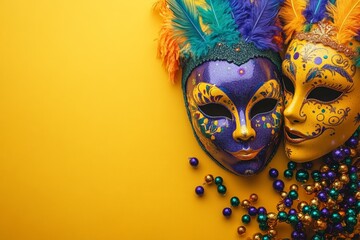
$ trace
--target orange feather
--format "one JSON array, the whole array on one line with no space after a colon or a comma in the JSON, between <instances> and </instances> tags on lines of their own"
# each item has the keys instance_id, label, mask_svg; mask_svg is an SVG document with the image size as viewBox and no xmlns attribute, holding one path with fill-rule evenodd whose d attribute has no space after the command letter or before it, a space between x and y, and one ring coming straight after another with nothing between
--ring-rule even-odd
<instances>
[{"instance_id":1,"label":"orange feather","mask_svg":"<svg viewBox=\"0 0 360 240\"><path fill-rule=\"evenodd\" d=\"M284 4L280 10L279 15L282 20L283 20L284 24L284 25L283 29L287 37L286 38L285 43L288 43L296 32L298 32L302 31L306 20L302 13L305 9L307 4L307 0L285 0Z\"/></svg>"},{"instance_id":2,"label":"orange feather","mask_svg":"<svg viewBox=\"0 0 360 240\"><path fill-rule=\"evenodd\" d=\"M159 34L158 47L158 57L162 59L163 64L165 67L169 75L169 77L172 83L175 83L176 74L180 68L180 62L179 58L180 54L180 49L179 44L174 36L174 32L171 26L171 22L173 17L173 13L168 7L166 0L159 0L154 7L155 11L159 13L163 20L163 24Z\"/></svg>"},{"instance_id":3,"label":"orange feather","mask_svg":"<svg viewBox=\"0 0 360 240\"><path fill-rule=\"evenodd\" d=\"M343 44L350 42L356 36L360 30L360 0L337 0L335 5L329 3L328 8L329 16L333 18L333 25L337 30L337 39L338 43Z\"/></svg>"}]
</instances>

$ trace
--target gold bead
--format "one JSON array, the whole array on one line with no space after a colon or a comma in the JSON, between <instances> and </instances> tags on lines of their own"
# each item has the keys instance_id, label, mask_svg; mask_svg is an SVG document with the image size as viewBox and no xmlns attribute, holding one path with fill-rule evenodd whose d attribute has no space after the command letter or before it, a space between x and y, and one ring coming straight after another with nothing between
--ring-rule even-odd
<instances>
[{"instance_id":1,"label":"gold bead","mask_svg":"<svg viewBox=\"0 0 360 240\"><path fill-rule=\"evenodd\" d=\"M340 203L341 202L343 201L343 196L340 194L339 194L336 200L336 202Z\"/></svg>"},{"instance_id":2,"label":"gold bead","mask_svg":"<svg viewBox=\"0 0 360 240\"><path fill-rule=\"evenodd\" d=\"M343 174L348 172L348 168L347 165L343 164L344 165L340 165L338 170L339 172L339 173Z\"/></svg>"},{"instance_id":3,"label":"gold bead","mask_svg":"<svg viewBox=\"0 0 360 240\"><path fill-rule=\"evenodd\" d=\"M284 211L285 209L286 208L284 203L281 203L277 204L277 210L280 211Z\"/></svg>"},{"instance_id":4,"label":"gold bead","mask_svg":"<svg viewBox=\"0 0 360 240\"><path fill-rule=\"evenodd\" d=\"M340 176L340 181L346 184L349 183L349 177L346 175L344 174Z\"/></svg>"},{"instance_id":5,"label":"gold bead","mask_svg":"<svg viewBox=\"0 0 360 240\"><path fill-rule=\"evenodd\" d=\"M311 198L310 205L314 206L318 206L319 205L319 201L317 197L314 197L312 200Z\"/></svg>"},{"instance_id":6,"label":"gold bead","mask_svg":"<svg viewBox=\"0 0 360 240\"><path fill-rule=\"evenodd\" d=\"M327 226L327 223L321 220L317 220L315 223L315 228L316 228L321 231L326 230Z\"/></svg>"},{"instance_id":7,"label":"gold bead","mask_svg":"<svg viewBox=\"0 0 360 240\"><path fill-rule=\"evenodd\" d=\"M340 211L338 212L341 217L344 218L346 214L345 211Z\"/></svg>"},{"instance_id":8,"label":"gold bead","mask_svg":"<svg viewBox=\"0 0 360 240\"><path fill-rule=\"evenodd\" d=\"M249 200L251 200L249 201L253 203L257 202L258 198L258 195L254 193L252 195L251 193Z\"/></svg>"},{"instance_id":9,"label":"gold bead","mask_svg":"<svg viewBox=\"0 0 360 240\"><path fill-rule=\"evenodd\" d=\"M322 187L327 187L328 185L327 181L324 180L322 181L321 182Z\"/></svg>"},{"instance_id":10,"label":"gold bead","mask_svg":"<svg viewBox=\"0 0 360 240\"><path fill-rule=\"evenodd\" d=\"M238 52L240 51L240 48L236 48L235 51Z\"/></svg>"},{"instance_id":11,"label":"gold bead","mask_svg":"<svg viewBox=\"0 0 360 240\"><path fill-rule=\"evenodd\" d=\"M309 226L311 224L312 220L311 216L310 216L306 214L303 219L302 221L304 225Z\"/></svg>"},{"instance_id":12,"label":"gold bead","mask_svg":"<svg viewBox=\"0 0 360 240\"><path fill-rule=\"evenodd\" d=\"M341 190L343 187L343 183L341 181L337 180L336 179L332 185L332 187L336 190Z\"/></svg>"},{"instance_id":13,"label":"gold bead","mask_svg":"<svg viewBox=\"0 0 360 240\"><path fill-rule=\"evenodd\" d=\"M214 179L213 175L209 174L205 176L205 182L208 184L212 184L214 180Z\"/></svg>"},{"instance_id":14,"label":"gold bead","mask_svg":"<svg viewBox=\"0 0 360 240\"><path fill-rule=\"evenodd\" d=\"M350 155L351 157L355 157L357 154L357 153L356 149L352 149L351 147L350 151Z\"/></svg>"},{"instance_id":15,"label":"gold bead","mask_svg":"<svg viewBox=\"0 0 360 240\"><path fill-rule=\"evenodd\" d=\"M330 208L333 208L336 204L336 202L332 199L328 199L326 206Z\"/></svg>"},{"instance_id":16,"label":"gold bead","mask_svg":"<svg viewBox=\"0 0 360 240\"><path fill-rule=\"evenodd\" d=\"M321 166L320 171L321 173L325 173L329 171L330 170L329 166L325 165L322 165L324 166Z\"/></svg>"},{"instance_id":17,"label":"gold bead","mask_svg":"<svg viewBox=\"0 0 360 240\"><path fill-rule=\"evenodd\" d=\"M322 188L321 184L317 182L314 184L314 190L316 191L320 191Z\"/></svg>"},{"instance_id":18,"label":"gold bead","mask_svg":"<svg viewBox=\"0 0 360 240\"><path fill-rule=\"evenodd\" d=\"M297 215L299 220L302 221L304 218L305 216L306 215L301 212L300 211Z\"/></svg>"},{"instance_id":19,"label":"gold bead","mask_svg":"<svg viewBox=\"0 0 360 240\"><path fill-rule=\"evenodd\" d=\"M250 201L248 200L244 200L241 202L241 206L244 208L249 208L250 206Z\"/></svg>"},{"instance_id":20,"label":"gold bead","mask_svg":"<svg viewBox=\"0 0 360 240\"><path fill-rule=\"evenodd\" d=\"M261 233L257 233L253 235L253 240L261 240L262 238L262 234Z\"/></svg>"},{"instance_id":21,"label":"gold bead","mask_svg":"<svg viewBox=\"0 0 360 240\"><path fill-rule=\"evenodd\" d=\"M308 195L313 194L315 189L314 188L313 186L309 185L308 184L305 188L305 190Z\"/></svg>"},{"instance_id":22,"label":"gold bead","mask_svg":"<svg viewBox=\"0 0 360 240\"><path fill-rule=\"evenodd\" d=\"M246 227L244 226L239 226L237 230L237 231L239 235L243 235L246 231Z\"/></svg>"},{"instance_id":23,"label":"gold bead","mask_svg":"<svg viewBox=\"0 0 360 240\"><path fill-rule=\"evenodd\" d=\"M280 194L281 198L284 199L287 197L288 193L284 191L283 190Z\"/></svg>"},{"instance_id":24,"label":"gold bead","mask_svg":"<svg viewBox=\"0 0 360 240\"><path fill-rule=\"evenodd\" d=\"M293 190L298 191L299 189L298 185L297 184L293 184L290 186L290 190Z\"/></svg>"},{"instance_id":25,"label":"gold bead","mask_svg":"<svg viewBox=\"0 0 360 240\"><path fill-rule=\"evenodd\" d=\"M358 200L360 200L360 192L359 191L355 194L355 198Z\"/></svg>"},{"instance_id":26,"label":"gold bead","mask_svg":"<svg viewBox=\"0 0 360 240\"><path fill-rule=\"evenodd\" d=\"M297 207L298 211L302 211L303 207L309 204L306 203L308 202L302 201L298 203Z\"/></svg>"},{"instance_id":27,"label":"gold bead","mask_svg":"<svg viewBox=\"0 0 360 240\"><path fill-rule=\"evenodd\" d=\"M267 219L269 224L272 224L276 222L277 220L277 214L273 212L269 212L267 215Z\"/></svg>"},{"instance_id":28,"label":"gold bead","mask_svg":"<svg viewBox=\"0 0 360 240\"><path fill-rule=\"evenodd\" d=\"M273 237L277 236L277 231L274 229L270 229L268 232L269 235Z\"/></svg>"}]
</instances>

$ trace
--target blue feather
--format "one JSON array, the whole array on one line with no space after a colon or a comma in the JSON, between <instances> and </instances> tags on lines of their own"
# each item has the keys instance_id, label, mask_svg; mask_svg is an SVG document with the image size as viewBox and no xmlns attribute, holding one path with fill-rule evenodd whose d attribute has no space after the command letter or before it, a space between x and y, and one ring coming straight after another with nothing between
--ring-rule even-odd
<instances>
[{"instance_id":1,"label":"blue feather","mask_svg":"<svg viewBox=\"0 0 360 240\"><path fill-rule=\"evenodd\" d=\"M251 4L249 0L229 0L231 11L231 13L237 25L238 31L245 23L246 19L248 19L250 15Z\"/></svg>"},{"instance_id":2,"label":"blue feather","mask_svg":"<svg viewBox=\"0 0 360 240\"><path fill-rule=\"evenodd\" d=\"M239 28L242 35L246 42L251 42L255 44L255 46L262 50L271 49L275 50L275 51L279 50L277 45L273 42L273 38L277 33L281 29L275 25L276 19L279 9L280 5L283 1L275 0L256 0L254 4L251 9L249 18L245 20L245 24Z\"/></svg>"},{"instance_id":3,"label":"blue feather","mask_svg":"<svg viewBox=\"0 0 360 240\"><path fill-rule=\"evenodd\" d=\"M219 0L205 0L209 8L198 7L199 14L201 15L203 23L208 27L210 31L209 36L212 42L225 42L230 45L235 44L239 42L239 32L237 32L237 27L231 13L231 9L227 1Z\"/></svg>"},{"instance_id":4,"label":"blue feather","mask_svg":"<svg viewBox=\"0 0 360 240\"><path fill-rule=\"evenodd\" d=\"M168 3L174 15L172 23L174 30L176 36L181 38L185 37L186 39L185 43L181 47L185 49L187 44L191 45L190 46L190 51L197 57L205 54L208 49L208 44L209 40L208 37L201 28L199 15L195 4L193 0L169 0Z\"/></svg>"},{"instance_id":5,"label":"blue feather","mask_svg":"<svg viewBox=\"0 0 360 240\"><path fill-rule=\"evenodd\" d=\"M328 0L309 0L309 2L306 8L303 13L303 14L306 19L308 24L313 24L319 22L325 18L326 16L326 6L328 2Z\"/></svg>"}]
</instances>

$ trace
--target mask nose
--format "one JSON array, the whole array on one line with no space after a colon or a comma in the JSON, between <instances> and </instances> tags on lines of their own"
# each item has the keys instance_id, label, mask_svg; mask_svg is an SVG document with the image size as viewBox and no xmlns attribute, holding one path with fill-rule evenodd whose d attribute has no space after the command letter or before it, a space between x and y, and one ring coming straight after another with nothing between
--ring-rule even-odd
<instances>
[{"instance_id":1,"label":"mask nose","mask_svg":"<svg viewBox=\"0 0 360 240\"><path fill-rule=\"evenodd\" d=\"M284 117L290 122L294 124L298 123L302 123L306 121L306 115L301 112L303 104L303 98L297 95L295 95L293 99L285 109L284 112Z\"/></svg>"},{"instance_id":2,"label":"mask nose","mask_svg":"<svg viewBox=\"0 0 360 240\"><path fill-rule=\"evenodd\" d=\"M255 138L256 134L255 130L252 128L250 119L247 118L243 111L244 110L240 110L239 118L241 119L237 120L236 127L232 135L234 140L237 142L243 141L247 141L251 140Z\"/></svg>"}]
</instances>

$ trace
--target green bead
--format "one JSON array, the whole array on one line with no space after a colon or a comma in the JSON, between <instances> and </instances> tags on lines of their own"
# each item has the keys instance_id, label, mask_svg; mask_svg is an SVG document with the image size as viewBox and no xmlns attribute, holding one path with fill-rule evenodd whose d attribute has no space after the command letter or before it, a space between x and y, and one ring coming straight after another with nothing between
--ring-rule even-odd
<instances>
[{"instance_id":1,"label":"green bead","mask_svg":"<svg viewBox=\"0 0 360 240\"><path fill-rule=\"evenodd\" d=\"M257 216L257 220L259 223L263 223L267 221L267 215L263 214L260 214Z\"/></svg>"},{"instance_id":2,"label":"green bead","mask_svg":"<svg viewBox=\"0 0 360 240\"><path fill-rule=\"evenodd\" d=\"M314 171L311 173L311 175L312 177L315 182L319 182L321 179L321 175L320 171L316 171L318 170Z\"/></svg>"},{"instance_id":3,"label":"green bead","mask_svg":"<svg viewBox=\"0 0 360 240\"><path fill-rule=\"evenodd\" d=\"M292 161L291 161L289 162L288 162L287 166L289 170L295 170L297 166L297 163L296 163Z\"/></svg>"},{"instance_id":4,"label":"green bead","mask_svg":"<svg viewBox=\"0 0 360 240\"><path fill-rule=\"evenodd\" d=\"M223 185L218 185L217 188L218 193L223 194L225 194L227 190L227 188Z\"/></svg>"},{"instance_id":5,"label":"green bead","mask_svg":"<svg viewBox=\"0 0 360 240\"><path fill-rule=\"evenodd\" d=\"M337 212L333 212L335 213L332 213L330 218L332 222L336 224L341 222L342 218L341 220L341 215Z\"/></svg>"},{"instance_id":6,"label":"green bead","mask_svg":"<svg viewBox=\"0 0 360 240\"><path fill-rule=\"evenodd\" d=\"M355 216L348 216L350 217L346 217L345 222L347 226L355 226L357 224L357 220Z\"/></svg>"},{"instance_id":7,"label":"green bead","mask_svg":"<svg viewBox=\"0 0 360 240\"><path fill-rule=\"evenodd\" d=\"M242 216L242 222L245 224L249 224L251 220L251 219L250 215L246 214Z\"/></svg>"},{"instance_id":8,"label":"green bead","mask_svg":"<svg viewBox=\"0 0 360 240\"><path fill-rule=\"evenodd\" d=\"M311 210L311 207L308 205L307 205L303 207L302 212L306 214L309 214Z\"/></svg>"},{"instance_id":9,"label":"green bead","mask_svg":"<svg viewBox=\"0 0 360 240\"><path fill-rule=\"evenodd\" d=\"M280 211L277 216L277 218L278 218L280 222L284 222L287 221L288 216L286 212L284 211Z\"/></svg>"},{"instance_id":10,"label":"green bead","mask_svg":"<svg viewBox=\"0 0 360 240\"><path fill-rule=\"evenodd\" d=\"M324 239L321 235L315 234L312 238L312 240L323 240Z\"/></svg>"},{"instance_id":11,"label":"green bead","mask_svg":"<svg viewBox=\"0 0 360 240\"><path fill-rule=\"evenodd\" d=\"M346 158L344 161L344 162L349 168L352 164L352 159L350 158Z\"/></svg>"},{"instance_id":12,"label":"green bead","mask_svg":"<svg viewBox=\"0 0 360 240\"><path fill-rule=\"evenodd\" d=\"M287 179L291 179L293 176L293 171L289 169L286 169L284 172L284 177Z\"/></svg>"},{"instance_id":13,"label":"green bead","mask_svg":"<svg viewBox=\"0 0 360 240\"><path fill-rule=\"evenodd\" d=\"M298 217L295 215L290 215L288 218L288 219L290 223L290 224L294 225L298 223L299 221Z\"/></svg>"},{"instance_id":14,"label":"green bead","mask_svg":"<svg viewBox=\"0 0 360 240\"><path fill-rule=\"evenodd\" d=\"M311 211L310 215L313 219L318 220L321 216L320 211L318 210L315 210Z\"/></svg>"},{"instance_id":15,"label":"green bead","mask_svg":"<svg viewBox=\"0 0 360 240\"><path fill-rule=\"evenodd\" d=\"M290 199L294 200L298 199L298 195L297 191L293 190L291 190L288 195Z\"/></svg>"},{"instance_id":16,"label":"green bead","mask_svg":"<svg viewBox=\"0 0 360 240\"><path fill-rule=\"evenodd\" d=\"M358 173L353 173L349 175L349 178L351 182L357 182L358 179L357 174Z\"/></svg>"},{"instance_id":17,"label":"green bead","mask_svg":"<svg viewBox=\"0 0 360 240\"><path fill-rule=\"evenodd\" d=\"M271 237L267 235L264 235L262 238L262 240L271 240Z\"/></svg>"},{"instance_id":18,"label":"green bead","mask_svg":"<svg viewBox=\"0 0 360 240\"><path fill-rule=\"evenodd\" d=\"M360 201L357 201L355 205L355 209L359 214L360 212Z\"/></svg>"},{"instance_id":19,"label":"green bead","mask_svg":"<svg viewBox=\"0 0 360 240\"><path fill-rule=\"evenodd\" d=\"M239 206L240 202L239 198L237 197L232 197L230 200L230 202L231 206L235 207Z\"/></svg>"},{"instance_id":20,"label":"green bead","mask_svg":"<svg viewBox=\"0 0 360 240\"><path fill-rule=\"evenodd\" d=\"M357 133L356 131L353 135L354 137L358 137L359 135L358 131Z\"/></svg>"},{"instance_id":21,"label":"green bead","mask_svg":"<svg viewBox=\"0 0 360 240\"><path fill-rule=\"evenodd\" d=\"M339 192L337 190L333 189L332 188L329 192L329 196L333 199L336 200L338 198L339 194Z\"/></svg>"},{"instance_id":22,"label":"green bead","mask_svg":"<svg viewBox=\"0 0 360 240\"><path fill-rule=\"evenodd\" d=\"M357 190L357 186L358 188L357 183L350 183L349 188L350 193L356 194L354 193L356 193L358 189Z\"/></svg>"},{"instance_id":23,"label":"green bead","mask_svg":"<svg viewBox=\"0 0 360 240\"><path fill-rule=\"evenodd\" d=\"M339 168L339 163L331 163L333 164L329 165L330 169L334 171L337 171Z\"/></svg>"},{"instance_id":24,"label":"green bead","mask_svg":"<svg viewBox=\"0 0 360 240\"><path fill-rule=\"evenodd\" d=\"M266 222L264 224L263 222L259 224L259 226L260 230L265 231L269 229L269 227Z\"/></svg>"},{"instance_id":25,"label":"green bead","mask_svg":"<svg viewBox=\"0 0 360 240\"><path fill-rule=\"evenodd\" d=\"M216 185L222 185L223 181L223 178L219 176L217 176L214 181Z\"/></svg>"},{"instance_id":26,"label":"green bead","mask_svg":"<svg viewBox=\"0 0 360 240\"><path fill-rule=\"evenodd\" d=\"M356 216L356 212L352 209L348 209L346 212L346 215L349 216Z\"/></svg>"},{"instance_id":27,"label":"green bead","mask_svg":"<svg viewBox=\"0 0 360 240\"><path fill-rule=\"evenodd\" d=\"M309 174L306 170L302 169L299 169L296 173L296 180L299 182L303 183L307 182L309 178Z\"/></svg>"}]
</instances>

